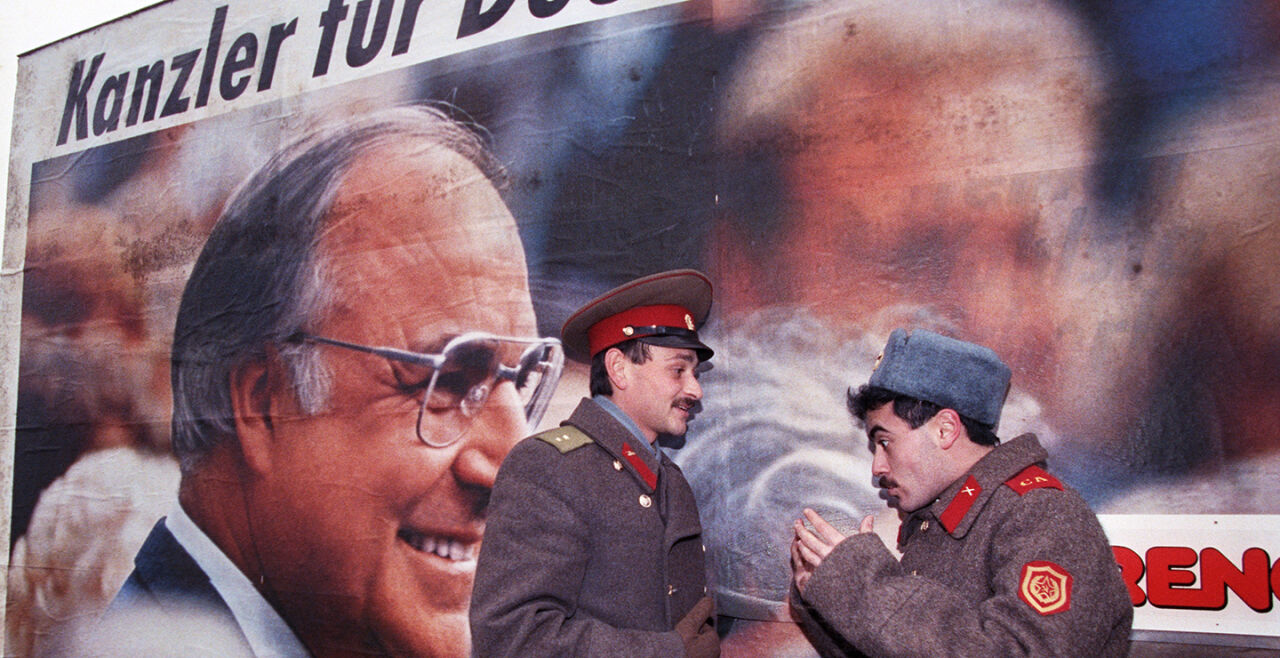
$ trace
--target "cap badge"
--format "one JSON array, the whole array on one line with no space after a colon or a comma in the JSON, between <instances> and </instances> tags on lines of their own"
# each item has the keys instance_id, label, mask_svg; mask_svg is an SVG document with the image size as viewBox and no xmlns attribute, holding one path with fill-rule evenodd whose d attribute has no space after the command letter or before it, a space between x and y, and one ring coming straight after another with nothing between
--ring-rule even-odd
<instances>
[{"instance_id":1,"label":"cap badge","mask_svg":"<svg viewBox=\"0 0 1280 658\"><path fill-rule=\"evenodd\" d=\"M695 330L695 325L693 319L690 314L684 314L684 319L687 329L691 331Z\"/></svg>"},{"instance_id":2,"label":"cap badge","mask_svg":"<svg viewBox=\"0 0 1280 658\"><path fill-rule=\"evenodd\" d=\"M872 368L872 373L878 368L882 361L884 357L884 353L882 351L876 358Z\"/></svg>"},{"instance_id":3,"label":"cap badge","mask_svg":"<svg viewBox=\"0 0 1280 658\"><path fill-rule=\"evenodd\" d=\"M634 327L629 325L623 327L622 332L625 336L632 336L635 331Z\"/></svg>"}]
</instances>

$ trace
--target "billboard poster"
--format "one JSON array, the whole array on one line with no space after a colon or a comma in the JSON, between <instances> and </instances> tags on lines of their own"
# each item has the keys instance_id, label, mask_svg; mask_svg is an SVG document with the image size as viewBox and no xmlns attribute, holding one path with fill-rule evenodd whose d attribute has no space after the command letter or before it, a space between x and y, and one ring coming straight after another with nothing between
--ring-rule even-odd
<instances>
[{"instance_id":1,"label":"billboard poster","mask_svg":"<svg viewBox=\"0 0 1280 658\"><path fill-rule=\"evenodd\" d=\"M924 328L993 347L1014 370L999 436L1035 433L1050 454L1048 468L1099 513L1135 607L1136 639L1280 649L1280 502L1280 260L1280 15L1270 3L960 0L907 4L874 0L288 0L172 0L24 55L20 62L3 252L3 442L11 464L5 655L60 655L95 648L251 651L283 630L310 653L468 655L467 607L492 478L508 449L533 430L558 425L588 391L586 365L531 366L526 413L438 415L424 399L449 385L368 346L439 355L536 349L587 299L635 277L671 268L699 268L715 283L715 302L702 338L717 350L690 433L664 447L686 474L698 501L724 655L817 655L789 613L791 522L808 506L850 533L867 514L891 547L899 521L874 483L866 437L846 409L846 390L865 382L892 328ZM247 603L211 608L189 591L188 614L98 621L134 571L172 559L162 540L190 547L203 537L219 591L241 591Z\"/></svg>"}]
</instances>

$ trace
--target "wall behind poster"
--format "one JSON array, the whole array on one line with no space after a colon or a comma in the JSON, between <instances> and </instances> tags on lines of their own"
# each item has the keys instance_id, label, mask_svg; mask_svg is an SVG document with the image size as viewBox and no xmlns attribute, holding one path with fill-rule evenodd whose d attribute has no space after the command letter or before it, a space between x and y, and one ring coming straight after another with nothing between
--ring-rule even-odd
<instances>
[{"instance_id":1,"label":"wall behind poster","mask_svg":"<svg viewBox=\"0 0 1280 658\"><path fill-rule=\"evenodd\" d=\"M9 20L0 25L0 110L0 134L8 136L12 134L13 100L16 84L18 55L120 16L151 4L140 0L114 0L110 2L86 2L82 0L56 0L37 7L23 4L10 8ZM8 163L9 145L7 139L0 149ZM0 186L7 199L7 178Z\"/></svg>"},{"instance_id":2,"label":"wall behind poster","mask_svg":"<svg viewBox=\"0 0 1280 658\"><path fill-rule=\"evenodd\" d=\"M333 70L316 77L322 2L260 10L246 4L173 2L25 57L18 115L5 246L4 280L7 412L15 418L7 653L27 653L61 620L89 614L115 594L147 529L172 506L178 471L168 452L168 349L181 286L224 201L242 179L290 137L312 126L394 104L439 102L484 127L511 177L503 195L520 225L540 333L553 336L570 310L606 287L661 268L699 266L718 283L709 338L719 355L704 379L707 401L683 446L671 446L698 495L721 612L732 618L727 652L806 651L785 614L789 522L807 504L849 524L871 512L889 539L895 523L871 483L866 448L843 408L844 389L863 380L891 327L911 324L990 344L1014 367L1014 385L1000 434L1035 431L1051 452L1050 467L1102 512L1112 540L1144 560L1132 580L1144 592L1134 628L1219 634L1210 641L1267 643L1274 632L1278 505L1270 491L1280 472L1280 231L1275 222L1280 173L1280 87L1276 86L1277 13L1265 3L1176 3L1158 13L1138 3L1040 2L689 2L663 7L569 1L562 16L534 20L521 2L487 30L458 39L460 9L423 11L411 50L357 67L341 64L349 23L336 27ZM211 72L207 104L197 105L202 69L193 68L188 109L128 123L132 89L118 74L217 42L224 57L242 32L268 33L298 17L266 90L261 69L247 69L248 90L228 99ZM1164 567L1192 578L1182 590L1221 588L1225 601L1148 596L1147 568L1173 541L1196 556ZM1261 587L1240 593L1201 569L1206 551L1217 551ZM97 54L106 52L79 114L67 120L68 81L84 80ZM567 374L546 422L555 422L585 390L584 372ZM130 36L173 27L164 47ZM220 37L210 31L222 6L228 7Z\"/></svg>"}]
</instances>

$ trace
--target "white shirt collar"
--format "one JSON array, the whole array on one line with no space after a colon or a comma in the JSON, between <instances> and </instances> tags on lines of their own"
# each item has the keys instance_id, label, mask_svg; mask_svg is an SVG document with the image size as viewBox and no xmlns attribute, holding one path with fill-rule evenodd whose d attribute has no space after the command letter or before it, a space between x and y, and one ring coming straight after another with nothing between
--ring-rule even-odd
<instances>
[{"instance_id":1,"label":"white shirt collar","mask_svg":"<svg viewBox=\"0 0 1280 658\"><path fill-rule=\"evenodd\" d=\"M310 654L279 614L262 596L243 573L192 520L178 503L164 521L167 529L207 575L212 585L227 604L245 636L254 654L260 657L309 657Z\"/></svg>"}]
</instances>

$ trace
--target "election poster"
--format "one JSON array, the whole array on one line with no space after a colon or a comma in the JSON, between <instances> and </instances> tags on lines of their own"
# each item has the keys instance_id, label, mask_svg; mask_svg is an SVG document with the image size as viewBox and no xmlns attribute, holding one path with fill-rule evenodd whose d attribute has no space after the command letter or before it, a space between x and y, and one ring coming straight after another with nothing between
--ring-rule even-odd
<instances>
[{"instance_id":1,"label":"election poster","mask_svg":"<svg viewBox=\"0 0 1280 658\"><path fill-rule=\"evenodd\" d=\"M637 276L677 268L698 268L714 283L714 305L700 336L717 351L687 436L662 441L696 495L724 656L818 655L792 617L790 544L801 509L812 507L848 534L869 514L890 549L900 521L872 475L868 440L846 406L849 388L865 384L892 329L926 329L992 347L1014 372L998 436L1034 433L1049 454L1048 471L1081 494L1103 523L1134 607L1135 641L1280 649L1280 501L1280 107L1280 15L1272 3L1051 1L715 0L171 0L25 54L19 64L0 288L9 541L4 655L254 650L283 633L309 654L469 655L468 607L494 473L519 439L559 423L588 392L588 365L563 359L554 341L568 315L588 300ZM140 587L129 576L155 568L201 538L219 591L246 595L214 607L189 583L182 616L103 616ZM501 375L519 384L521 399L476 383Z\"/></svg>"}]
</instances>

